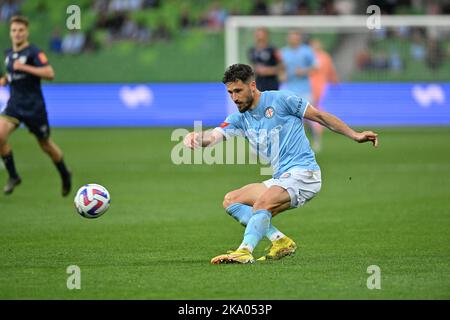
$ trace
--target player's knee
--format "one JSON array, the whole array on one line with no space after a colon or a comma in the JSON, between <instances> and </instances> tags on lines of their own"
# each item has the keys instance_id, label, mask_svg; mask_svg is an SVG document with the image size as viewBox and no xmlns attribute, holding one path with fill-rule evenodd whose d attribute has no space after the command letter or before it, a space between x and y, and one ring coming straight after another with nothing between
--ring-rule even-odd
<instances>
[{"instance_id":1,"label":"player's knee","mask_svg":"<svg viewBox=\"0 0 450 320\"><path fill-rule=\"evenodd\" d=\"M224 209L226 209L231 205L237 202L237 199L231 191L224 196L223 205Z\"/></svg>"}]
</instances>

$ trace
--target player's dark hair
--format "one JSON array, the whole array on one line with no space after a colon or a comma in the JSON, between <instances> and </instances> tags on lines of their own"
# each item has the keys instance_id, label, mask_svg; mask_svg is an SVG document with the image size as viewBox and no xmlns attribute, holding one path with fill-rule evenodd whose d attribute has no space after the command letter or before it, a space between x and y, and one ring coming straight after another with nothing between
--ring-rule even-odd
<instances>
[{"instance_id":1,"label":"player's dark hair","mask_svg":"<svg viewBox=\"0 0 450 320\"><path fill-rule=\"evenodd\" d=\"M10 25L14 23L19 23L24 24L27 28L29 25L29 21L27 17L23 16L22 16L17 15L10 18Z\"/></svg>"},{"instance_id":2,"label":"player's dark hair","mask_svg":"<svg viewBox=\"0 0 450 320\"><path fill-rule=\"evenodd\" d=\"M251 66L244 64L234 64L230 66L229 66L226 71L225 70L224 76L222 81L224 84L237 81L240 80L245 83L247 83L255 79L255 75L253 70Z\"/></svg>"}]
</instances>

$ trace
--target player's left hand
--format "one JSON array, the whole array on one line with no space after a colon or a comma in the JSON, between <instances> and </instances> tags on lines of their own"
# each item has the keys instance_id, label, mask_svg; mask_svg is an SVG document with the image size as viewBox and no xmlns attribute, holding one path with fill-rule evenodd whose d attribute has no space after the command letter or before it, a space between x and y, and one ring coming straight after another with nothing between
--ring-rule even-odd
<instances>
[{"instance_id":1,"label":"player's left hand","mask_svg":"<svg viewBox=\"0 0 450 320\"><path fill-rule=\"evenodd\" d=\"M357 133L354 139L356 141L360 143L365 143L363 142L371 141L374 147L377 147L378 145L378 134L375 133L371 131L366 131L358 133Z\"/></svg>"},{"instance_id":2,"label":"player's left hand","mask_svg":"<svg viewBox=\"0 0 450 320\"><path fill-rule=\"evenodd\" d=\"M25 64L21 63L19 60L15 60L13 64L13 70L18 71L23 71L24 69Z\"/></svg>"}]
</instances>

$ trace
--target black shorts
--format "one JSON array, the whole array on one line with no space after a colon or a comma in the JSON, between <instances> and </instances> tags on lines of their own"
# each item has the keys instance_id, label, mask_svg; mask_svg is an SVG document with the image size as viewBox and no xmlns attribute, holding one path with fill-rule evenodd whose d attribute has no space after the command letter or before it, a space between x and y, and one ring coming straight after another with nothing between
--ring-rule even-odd
<instances>
[{"instance_id":1,"label":"black shorts","mask_svg":"<svg viewBox=\"0 0 450 320\"><path fill-rule=\"evenodd\" d=\"M32 134L33 133L39 140L47 140L50 136L50 128L47 113L45 107L41 105L37 106L37 108L33 109L33 112L24 112L10 104L1 112L0 116L3 116L18 126L23 122Z\"/></svg>"}]
</instances>

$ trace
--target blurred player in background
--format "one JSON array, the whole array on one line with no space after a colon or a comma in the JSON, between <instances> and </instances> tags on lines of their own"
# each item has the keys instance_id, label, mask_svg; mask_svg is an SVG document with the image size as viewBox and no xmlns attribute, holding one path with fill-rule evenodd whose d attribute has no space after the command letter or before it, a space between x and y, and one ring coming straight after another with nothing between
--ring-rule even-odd
<instances>
[{"instance_id":1,"label":"blurred player in background","mask_svg":"<svg viewBox=\"0 0 450 320\"><path fill-rule=\"evenodd\" d=\"M339 81L337 75L331 56L323 49L321 41L317 39L312 39L310 43L315 55L317 63L317 67L309 73L309 78L312 91L312 104L319 109L323 110L323 108L320 101L324 93L324 89L329 82L335 84ZM323 131L323 127L316 122L308 122L311 129L313 131L314 143L313 147L315 152L319 152L321 149L321 139Z\"/></svg>"},{"instance_id":2,"label":"blurred player in background","mask_svg":"<svg viewBox=\"0 0 450 320\"><path fill-rule=\"evenodd\" d=\"M21 183L21 179L16 170L12 150L8 142L9 135L22 123L35 135L42 150L50 156L60 174L62 181L62 195L67 196L71 189L71 174L64 163L62 150L50 139L50 130L45 103L41 89L41 79L50 80L54 79L54 71L43 52L28 42L29 33L28 29L29 23L27 18L22 16L13 16L10 21L10 35L12 42L12 48L6 51L5 65L6 69L6 75L0 78L0 86L10 85L10 97L5 108L0 115L0 153L9 176L7 183L4 189L4 194L11 194L16 186Z\"/></svg>"},{"instance_id":3,"label":"blurred player in background","mask_svg":"<svg viewBox=\"0 0 450 320\"><path fill-rule=\"evenodd\" d=\"M311 87L309 79L309 75L318 65L315 55L311 47L307 44L303 42L303 37L300 31L296 30L289 30L287 38L288 45L280 50L281 52L284 69L282 78L284 82L284 87L282 87L295 93L300 97L307 101L311 101L312 96L311 91ZM311 129L313 143L313 147L315 147L317 139L314 130Z\"/></svg>"},{"instance_id":4,"label":"blurred player in background","mask_svg":"<svg viewBox=\"0 0 450 320\"><path fill-rule=\"evenodd\" d=\"M260 91L273 90L279 90L279 81L278 77L280 70L281 57L278 49L269 44L269 34L267 29L263 28L257 28L254 35L255 39L255 46L249 49L248 55L251 63L255 71L256 77L256 82L257 86Z\"/></svg>"},{"instance_id":5,"label":"blurred player in background","mask_svg":"<svg viewBox=\"0 0 450 320\"><path fill-rule=\"evenodd\" d=\"M313 198L321 190L321 172L305 133L302 120L306 119L317 122L333 131L344 135L359 143L371 141L376 148L378 144L377 134L371 131L356 132L335 116L319 110L291 91L268 91L262 92L257 89L253 70L250 66L243 64L234 64L226 70L223 80L229 94L239 111L229 115L221 126L209 131L188 133L183 141L186 146L192 148L211 146L223 140L238 135L245 136L253 148L259 150L261 155L268 158L274 171L273 178L260 183L250 184L226 194L223 203L226 212L246 227L243 241L237 250L216 257L211 260L212 264L229 263L254 263L252 251L264 236L271 240L272 245L268 253L259 259L279 259L294 253L297 247L294 241L285 235L272 225L271 218L284 211L301 206ZM261 143L258 138L263 131L271 135L276 133L277 138ZM271 150L270 155L261 149Z\"/></svg>"}]
</instances>

